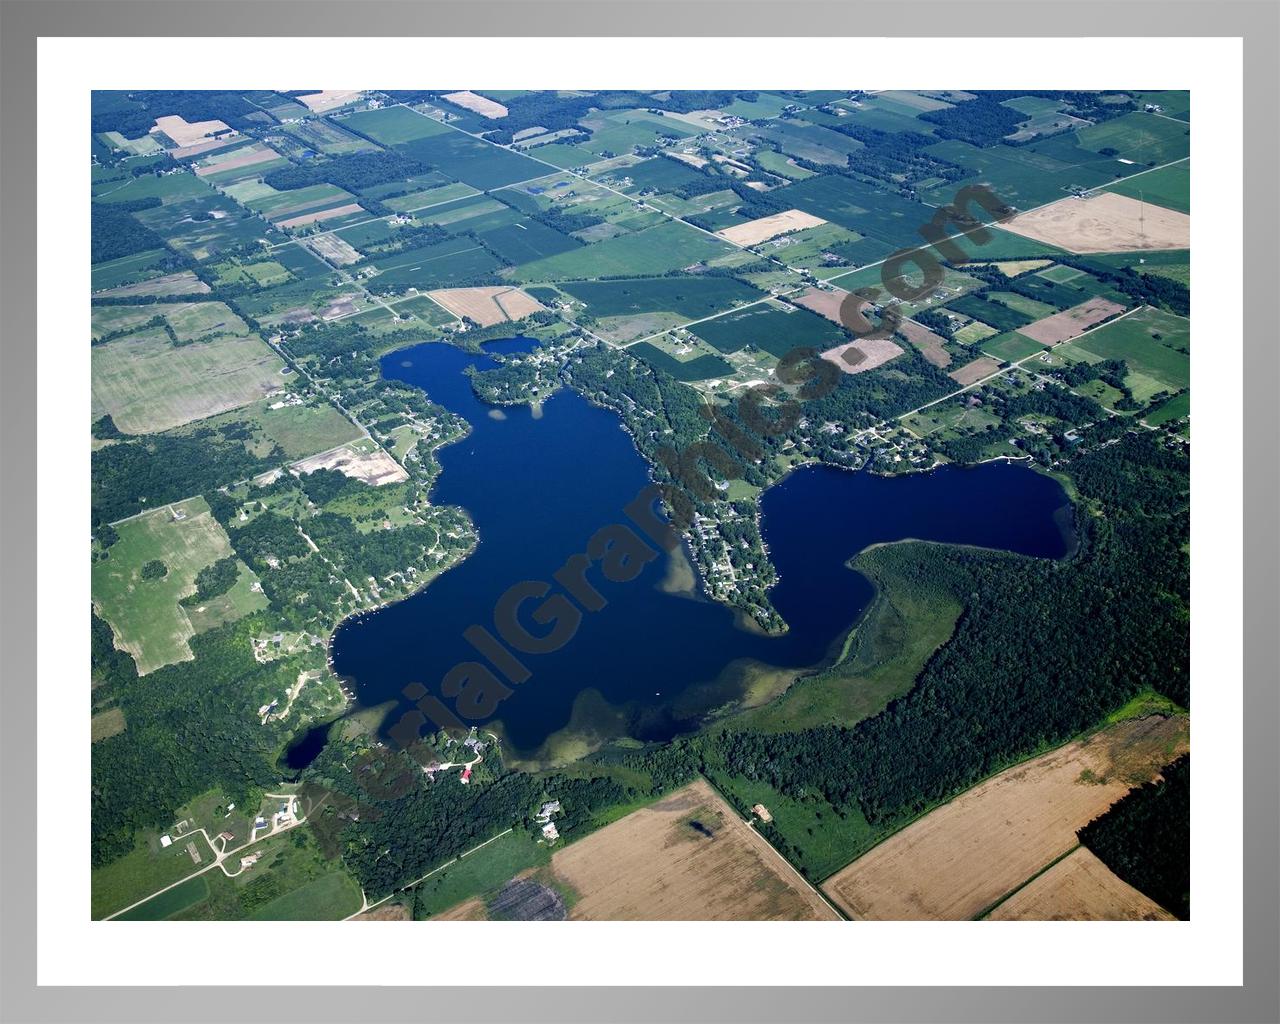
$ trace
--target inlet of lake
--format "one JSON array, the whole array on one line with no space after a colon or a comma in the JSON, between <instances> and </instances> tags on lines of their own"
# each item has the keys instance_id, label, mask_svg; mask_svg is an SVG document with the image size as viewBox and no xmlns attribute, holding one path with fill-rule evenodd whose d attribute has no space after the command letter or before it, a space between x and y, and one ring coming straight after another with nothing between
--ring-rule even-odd
<instances>
[{"instance_id":1,"label":"inlet of lake","mask_svg":"<svg viewBox=\"0 0 1280 1024\"><path fill-rule=\"evenodd\" d=\"M815 667L831 656L873 597L872 585L845 563L868 545L910 538L987 547L1047 558L1062 558L1074 544L1070 503L1058 482L1021 464L997 462L970 468L941 467L933 472L889 477L822 466L798 468L762 495L762 530L780 579L769 596L790 629L774 637L741 626L733 611L694 592L672 592L668 556L655 558L634 581L609 583L595 566L587 575L608 605L585 615L575 635L562 649L545 655L520 655L532 675L503 701L490 722L516 754L531 755L555 736L624 734L642 740L662 740L697 727L707 714L741 695L746 666ZM492 360L445 343L428 343L388 355L381 366L386 377L414 385L470 423L471 434L437 452L442 471L432 493L432 503L465 507L481 537L476 550L413 597L345 621L332 638L332 662L365 708L405 699L402 691L416 681L438 696L442 677L457 663L481 660L462 632L475 623L494 630L494 605L507 588L521 581L548 581L559 594L552 575L602 527L628 521L623 510L649 482L647 467L616 415L563 388L536 412L525 405L495 409L476 398L464 369L492 365ZM484 346L499 353L527 352L535 342L519 337ZM529 623L529 631L541 635L549 628ZM525 605L524 619L538 606L536 600Z\"/></svg>"}]
</instances>

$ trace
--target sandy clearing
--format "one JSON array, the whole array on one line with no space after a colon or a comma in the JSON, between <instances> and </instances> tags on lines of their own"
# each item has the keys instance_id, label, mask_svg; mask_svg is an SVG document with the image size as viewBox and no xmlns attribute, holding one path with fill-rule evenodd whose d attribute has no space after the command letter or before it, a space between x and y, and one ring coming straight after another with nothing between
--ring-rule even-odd
<instances>
[{"instance_id":1,"label":"sandy clearing","mask_svg":"<svg viewBox=\"0 0 1280 1024\"><path fill-rule=\"evenodd\" d=\"M472 111L490 119L499 119L507 116L509 108L497 102L469 91L461 91L443 95L442 98L456 105Z\"/></svg>"},{"instance_id":2,"label":"sandy clearing","mask_svg":"<svg viewBox=\"0 0 1280 1024\"><path fill-rule=\"evenodd\" d=\"M485 286L469 288L441 289L426 292L431 298L456 316L468 318L481 326L487 327L522 318L545 309L543 305L520 289L508 286Z\"/></svg>"},{"instance_id":3,"label":"sandy clearing","mask_svg":"<svg viewBox=\"0 0 1280 1024\"><path fill-rule=\"evenodd\" d=\"M314 112L322 112L342 106L354 100L363 94L363 90L322 90L315 93L294 97Z\"/></svg>"},{"instance_id":4,"label":"sandy clearing","mask_svg":"<svg viewBox=\"0 0 1280 1024\"><path fill-rule=\"evenodd\" d=\"M834 363L845 373L854 374L864 372L875 368L902 354L903 349L890 339L880 338L866 338L837 346L822 353L822 357Z\"/></svg>"},{"instance_id":5,"label":"sandy clearing","mask_svg":"<svg viewBox=\"0 0 1280 1024\"><path fill-rule=\"evenodd\" d=\"M113 707L93 715L91 721L91 741L95 743L124 731L126 727L126 721L123 711L118 707Z\"/></svg>"},{"instance_id":6,"label":"sandy clearing","mask_svg":"<svg viewBox=\"0 0 1280 1024\"><path fill-rule=\"evenodd\" d=\"M359 914L350 920L357 921L408 921L413 919L410 910L406 905L391 903L386 903Z\"/></svg>"},{"instance_id":7,"label":"sandy clearing","mask_svg":"<svg viewBox=\"0 0 1280 1024\"><path fill-rule=\"evenodd\" d=\"M1085 920L1177 920L1174 916L1117 876L1088 849L1081 847L1020 890L993 911L986 920L1080 921Z\"/></svg>"},{"instance_id":8,"label":"sandy clearing","mask_svg":"<svg viewBox=\"0 0 1280 1024\"><path fill-rule=\"evenodd\" d=\"M836 915L703 779L648 806L555 853L550 867L555 876L579 896L569 915L572 920L837 920Z\"/></svg>"},{"instance_id":9,"label":"sandy clearing","mask_svg":"<svg viewBox=\"0 0 1280 1024\"><path fill-rule=\"evenodd\" d=\"M753 245L784 234L822 225L828 221L797 209L791 209L780 213L753 220L721 230L716 234L733 243L744 246Z\"/></svg>"},{"instance_id":10,"label":"sandy clearing","mask_svg":"<svg viewBox=\"0 0 1280 1024\"><path fill-rule=\"evenodd\" d=\"M993 357L987 356L982 356L962 366L948 374L956 383L962 386L968 386L996 372L1001 365L1001 361Z\"/></svg>"},{"instance_id":11,"label":"sandy clearing","mask_svg":"<svg viewBox=\"0 0 1280 1024\"><path fill-rule=\"evenodd\" d=\"M1125 311L1125 307L1107 299L1096 297L1018 329L1018 333L1046 345L1053 345L1077 337L1096 325Z\"/></svg>"},{"instance_id":12,"label":"sandy clearing","mask_svg":"<svg viewBox=\"0 0 1280 1024\"><path fill-rule=\"evenodd\" d=\"M852 293L838 288L828 290L809 287L805 292L789 297L790 301L819 314L835 323L845 326L841 316L841 308ZM859 300L859 312L864 310L869 306L865 300Z\"/></svg>"},{"instance_id":13,"label":"sandy clearing","mask_svg":"<svg viewBox=\"0 0 1280 1024\"><path fill-rule=\"evenodd\" d=\"M471 898L448 909L431 915L430 921L473 921L488 920L488 913L484 902L478 898Z\"/></svg>"},{"instance_id":14,"label":"sandy clearing","mask_svg":"<svg viewBox=\"0 0 1280 1024\"><path fill-rule=\"evenodd\" d=\"M664 150L661 155L679 162L684 163L699 169L708 165L710 161L696 153L686 153L669 150Z\"/></svg>"},{"instance_id":15,"label":"sandy clearing","mask_svg":"<svg viewBox=\"0 0 1280 1024\"><path fill-rule=\"evenodd\" d=\"M408 479L408 474L391 456L381 449L373 452L363 452L349 444L312 456L294 463L291 468L298 473L310 473L320 469L336 470L347 476L374 486L402 482Z\"/></svg>"},{"instance_id":16,"label":"sandy clearing","mask_svg":"<svg viewBox=\"0 0 1280 1024\"><path fill-rule=\"evenodd\" d=\"M348 265L359 261L363 256L349 243L335 234L322 234L306 240L305 244L321 258L341 266Z\"/></svg>"},{"instance_id":17,"label":"sandy clearing","mask_svg":"<svg viewBox=\"0 0 1280 1024\"><path fill-rule=\"evenodd\" d=\"M179 115L166 115L156 119L155 125L150 131L161 131L179 147L188 147L202 142L211 136L221 133L228 133L232 136L238 135L222 120L209 120L197 122L188 122Z\"/></svg>"},{"instance_id":18,"label":"sandy clearing","mask_svg":"<svg viewBox=\"0 0 1280 1024\"><path fill-rule=\"evenodd\" d=\"M288 219L275 222L275 226L281 228L291 228L303 226L364 211L358 203L349 203L344 205L301 215Z\"/></svg>"},{"instance_id":19,"label":"sandy clearing","mask_svg":"<svg viewBox=\"0 0 1280 1024\"><path fill-rule=\"evenodd\" d=\"M822 889L854 918L885 920L969 920L1077 844L1076 830L1100 814L1135 785L1153 778L1160 768L1188 749L1189 721L1185 716L1152 716L1120 723L998 774L897 833L827 881Z\"/></svg>"},{"instance_id":20,"label":"sandy clearing","mask_svg":"<svg viewBox=\"0 0 1280 1024\"><path fill-rule=\"evenodd\" d=\"M898 332L919 351L927 361L939 368L946 368L951 363L951 356L945 349L945 339L922 325L908 320L903 320L898 327Z\"/></svg>"},{"instance_id":21,"label":"sandy clearing","mask_svg":"<svg viewBox=\"0 0 1280 1024\"><path fill-rule=\"evenodd\" d=\"M1000 226L1003 230L1048 243L1075 253L1091 253L1162 249L1182 249L1190 247L1190 217L1183 213L1114 193L1100 193L1087 198L1069 197L1041 208L1018 215Z\"/></svg>"}]
</instances>

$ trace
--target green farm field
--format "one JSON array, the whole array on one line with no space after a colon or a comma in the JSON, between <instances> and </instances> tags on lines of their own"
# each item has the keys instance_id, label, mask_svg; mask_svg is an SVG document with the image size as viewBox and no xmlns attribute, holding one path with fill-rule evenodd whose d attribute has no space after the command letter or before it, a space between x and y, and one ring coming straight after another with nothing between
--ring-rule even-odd
<instances>
[{"instance_id":1,"label":"green farm field","mask_svg":"<svg viewBox=\"0 0 1280 1024\"><path fill-rule=\"evenodd\" d=\"M399 144L396 148L405 155L424 162L442 173L481 190L487 190L539 177L549 173L546 164L479 140L456 130L446 128L445 132Z\"/></svg>"},{"instance_id":2,"label":"green farm field","mask_svg":"<svg viewBox=\"0 0 1280 1024\"><path fill-rule=\"evenodd\" d=\"M564 281L596 277L657 274L679 269L732 251L732 246L683 224L668 221L632 234L604 240L565 253L517 266L510 275L519 282Z\"/></svg>"},{"instance_id":3,"label":"green farm field","mask_svg":"<svg viewBox=\"0 0 1280 1024\"><path fill-rule=\"evenodd\" d=\"M746 346L752 346L780 358L793 349L804 345L824 350L846 340L843 330L828 319L808 310L777 302L763 302L693 325L689 330L723 353L735 352Z\"/></svg>"},{"instance_id":4,"label":"green farm field","mask_svg":"<svg viewBox=\"0 0 1280 1024\"><path fill-rule=\"evenodd\" d=\"M162 848L157 834L139 836L132 851L108 864L93 868L91 874L91 914L95 920L107 916L188 875L201 865L194 864L186 849L186 840ZM197 834L194 838L203 863L207 864L213 855L203 837Z\"/></svg>"},{"instance_id":5,"label":"green farm field","mask_svg":"<svg viewBox=\"0 0 1280 1024\"><path fill-rule=\"evenodd\" d=\"M1043 345L1015 331L1008 331L981 342L979 347L982 352L1001 360L1015 362L1044 349Z\"/></svg>"},{"instance_id":6,"label":"green farm field","mask_svg":"<svg viewBox=\"0 0 1280 1024\"><path fill-rule=\"evenodd\" d=\"M1106 191L1144 200L1150 203L1190 214L1190 159L1174 165L1159 168L1127 179L1114 185L1107 187Z\"/></svg>"},{"instance_id":7,"label":"green farm field","mask_svg":"<svg viewBox=\"0 0 1280 1024\"><path fill-rule=\"evenodd\" d=\"M153 249L142 252L95 264L91 272L91 289L95 292L145 280L166 273L160 266L172 257L165 249Z\"/></svg>"},{"instance_id":8,"label":"green farm field","mask_svg":"<svg viewBox=\"0 0 1280 1024\"><path fill-rule=\"evenodd\" d=\"M1061 347L1061 355L1071 359L1081 359L1091 362L1112 359L1123 359L1132 371L1158 382L1157 390L1175 391L1190 387L1190 325L1186 318L1148 308L1109 324ZM1139 389L1134 387L1135 397L1139 397Z\"/></svg>"},{"instance_id":9,"label":"green farm field","mask_svg":"<svg viewBox=\"0 0 1280 1024\"><path fill-rule=\"evenodd\" d=\"M369 287L380 294L399 293L412 286L422 290L448 286L490 274L500 266L489 252L469 238L460 237L433 245L375 259L372 264L378 271L377 275L369 279Z\"/></svg>"},{"instance_id":10,"label":"green farm field","mask_svg":"<svg viewBox=\"0 0 1280 1024\"><path fill-rule=\"evenodd\" d=\"M124 921L155 921L164 920L199 903L209 895L209 887L206 873L189 879L120 915L117 919Z\"/></svg>"},{"instance_id":11,"label":"green farm field","mask_svg":"<svg viewBox=\"0 0 1280 1024\"><path fill-rule=\"evenodd\" d=\"M508 881L521 872L550 862L550 852L545 845L539 845L525 831L515 830L495 840L434 874L414 888L412 893L414 917L420 920L432 917L468 899L485 897L496 892Z\"/></svg>"},{"instance_id":12,"label":"green farm field","mask_svg":"<svg viewBox=\"0 0 1280 1024\"><path fill-rule=\"evenodd\" d=\"M449 128L439 122L406 107L395 106L374 110L358 111L333 121L340 127L349 127L387 146L394 146L450 132Z\"/></svg>"},{"instance_id":13,"label":"green farm field","mask_svg":"<svg viewBox=\"0 0 1280 1024\"><path fill-rule=\"evenodd\" d=\"M568 281L557 285L561 291L584 302L592 315L603 317L653 312L670 312L689 319L700 319L727 310L740 303L761 299L761 293L749 285L732 278L691 276L598 281Z\"/></svg>"},{"instance_id":14,"label":"green farm field","mask_svg":"<svg viewBox=\"0 0 1280 1024\"><path fill-rule=\"evenodd\" d=\"M170 664L192 659L188 641L196 632L179 601L195 592L194 581L199 570L233 554L226 533L210 513L205 499L197 497L152 511L117 525L118 540L107 550L107 557L92 564L92 588L96 610L112 627L117 646L133 655L140 675ZM144 569L157 561L165 568L162 578L149 578Z\"/></svg>"},{"instance_id":15,"label":"green farm field","mask_svg":"<svg viewBox=\"0 0 1280 1024\"><path fill-rule=\"evenodd\" d=\"M262 397L281 384L282 361L256 336L214 338L210 341L175 346L163 330L150 329L93 347L92 354L92 412L94 420L109 413L120 431L138 434L161 431L241 406Z\"/></svg>"},{"instance_id":16,"label":"green farm field","mask_svg":"<svg viewBox=\"0 0 1280 1024\"><path fill-rule=\"evenodd\" d=\"M720 357L710 354L705 354L682 360L672 355L650 342L642 341L628 347L628 353L682 381L697 381L733 375L733 366Z\"/></svg>"},{"instance_id":17,"label":"green farm field","mask_svg":"<svg viewBox=\"0 0 1280 1024\"><path fill-rule=\"evenodd\" d=\"M245 443L255 455L267 457L274 446L279 446L287 459L294 460L325 451L362 437L362 432L334 406L320 398L310 398L300 405L286 404L279 408L271 408L278 400L264 399L202 422L201 426L225 427L234 423L245 425L255 436Z\"/></svg>"}]
</instances>

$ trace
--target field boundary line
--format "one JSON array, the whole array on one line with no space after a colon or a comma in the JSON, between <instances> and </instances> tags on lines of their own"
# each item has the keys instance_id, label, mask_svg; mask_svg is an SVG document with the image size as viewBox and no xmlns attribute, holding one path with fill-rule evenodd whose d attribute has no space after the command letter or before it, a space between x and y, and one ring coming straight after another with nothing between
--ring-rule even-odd
<instances>
[{"instance_id":1,"label":"field boundary line","mask_svg":"<svg viewBox=\"0 0 1280 1024\"><path fill-rule=\"evenodd\" d=\"M460 854L417 879L393 890L389 894L372 904L366 906L343 920L350 920L386 902L399 893L408 892L431 876L458 862L493 842L514 831L513 825L480 844Z\"/></svg>"},{"instance_id":2,"label":"field boundary line","mask_svg":"<svg viewBox=\"0 0 1280 1024\"><path fill-rule=\"evenodd\" d=\"M840 908L834 905L824 894L761 833L748 820L738 819L754 836L758 838L771 853L776 857L824 904L836 914L838 919L854 920ZM698 777L704 780L713 791L737 814L734 802L706 775L699 773Z\"/></svg>"},{"instance_id":3,"label":"field boundary line","mask_svg":"<svg viewBox=\"0 0 1280 1024\"><path fill-rule=\"evenodd\" d=\"M1078 841L1061 854L1054 858L1023 881L976 914L971 920L976 921L983 921L1000 906L1057 865L1079 850L1083 848L1083 844Z\"/></svg>"}]
</instances>

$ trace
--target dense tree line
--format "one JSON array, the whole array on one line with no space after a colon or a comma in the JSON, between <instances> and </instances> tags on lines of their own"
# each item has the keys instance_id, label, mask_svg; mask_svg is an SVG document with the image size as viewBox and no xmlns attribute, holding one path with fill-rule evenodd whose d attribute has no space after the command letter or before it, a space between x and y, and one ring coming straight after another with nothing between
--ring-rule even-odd
<instances>
[{"instance_id":1,"label":"dense tree line","mask_svg":"<svg viewBox=\"0 0 1280 1024\"><path fill-rule=\"evenodd\" d=\"M1187 285L1174 279L1138 271L1130 267L1115 268L1086 257L1062 255L1055 258L1059 263L1088 272L1127 294L1137 302L1161 308L1182 316L1190 316L1190 290Z\"/></svg>"},{"instance_id":2,"label":"dense tree line","mask_svg":"<svg viewBox=\"0 0 1280 1024\"><path fill-rule=\"evenodd\" d=\"M332 741L304 774L303 798L322 807L310 821L324 849L339 854L369 895L384 896L509 827L532 828L540 803L547 799L559 799L563 811L556 819L558 829L568 839L589 829L597 813L639 795L605 774L587 778L555 772L536 774L506 771L492 749L485 754L485 767L494 762L489 780L478 774L469 786L459 786L452 772L437 781L423 784L419 763L405 751L359 747L342 741Z\"/></svg>"},{"instance_id":3,"label":"dense tree line","mask_svg":"<svg viewBox=\"0 0 1280 1024\"><path fill-rule=\"evenodd\" d=\"M183 432L167 432L152 434L100 448L92 454L92 508L94 524L118 520L141 511L204 492L212 481L235 481L249 478L284 461L285 453L277 446L263 458L250 454L241 439L230 436L229 431L206 426Z\"/></svg>"},{"instance_id":4,"label":"dense tree line","mask_svg":"<svg viewBox=\"0 0 1280 1024\"><path fill-rule=\"evenodd\" d=\"M1017 130L1018 124L1026 120L1028 115L1003 105L1000 99L988 93L979 93L976 98L959 103L953 106L925 112L918 115L919 119L935 126L935 135L942 139L956 139L983 148L995 145Z\"/></svg>"},{"instance_id":5,"label":"dense tree line","mask_svg":"<svg viewBox=\"0 0 1280 1024\"><path fill-rule=\"evenodd\" d=\"M264 183L277 190L291 190L327 182L354 193L366 188L423 174L431 169L428 165L395 152L380 151L368 153L358 153L303 165L281 168L267 173L263 178Z\"/></svg>"},{"instance_id":6,"label":"dense tree line","mask_svg":"<svg viewBox=\"0 0 1280 1024\"><path fill-rule=\"evenodd\" d=\"M117 203L91 203L91 262L96 263L120 258L153 249L163 249L165 244L163 239L132 216L133 212L162 205L156 196Z\"/></svg>"},{"instance_id":7,"label":"dense tree line","mask_svg":"<svg viewBox=\"0 0 1280 1024\"><path fill-rule=\"evenodd\" d=\"M233 556L227 556L199 570L194 581L196 589L194 593L182 599L181 603L186 606L193 607L227 593L237 583L239 576L239 567L237 559Z\"/></svg>"},{"instance_id":8,"label":"dense tree line","mask_svg":"<svg viewBox=\"0 0 1280 1024\"><path fill-rule=\"evenodd\" d=\"M129 671L133 662L121 652L109 653L110 634L95 626L94 669L108 677L112 695L125 714L127 730L92 745L92 863L97 867L133 849L136 830L168 826L174 809L213 786L220 787L231 800L242 801L253 787L265 787L279 780L274 758L284 738L277 725L262 726L250 710L273 696L280 696L295 679L299 668L292 658L263 664L255 661L247 638L263 624L253 617L197 635L189 641L196 660L168 666L139 677Z\"/></svg>"},{"instance_id":9,"label":"dense tree line","mask_svg":"<svg viewBox=\"0 0 1280 1024\"><path fill-rule=\"evenodd\" d=\"M973 173L971 169L930 154L926 150L937 143L937 137L921 132L887 132L860 124L831 124L831 129L863 143L862 147L849 153L846 169L891 185L910 184L932 178L940 178L946 181L959 181Z\"/></svg>"},{"instance_id":10,"label":"dense tree line","mask_svg":"<svg viewBox=\"0 0 1280 1024\"><path fill-rule=\"evenodd\" d=\"M157 118L169 115L178 115L188 122L220 120L233 129L246 130L255 126L248 116L262 111L237 92L208 90L157 90L95 93L90 127L94 133L116 131L128 138L138 138L148 133Z\"/></svg>"},{"instance_id":11,"label":"dense tree line","mask_svg":"<svg viewBox=\"0 0 1280 1024\"><path fill-rule=\"evenodd\" d=\"M1190 757L1188 753L1164 768L1160 778L1131 791L1100 817L1092 821L1078 832L1081 843L1098 857L1118 876L1182 920L1190 920Z\"/></svg>"},{"instance_id":12,"label":"dense tree line","mask_svg":"<svg viewBox=\"0 0 1280 1024\"><path fill-rule=\"evenodd\" d=\"M729 733L712 752L728 771L770 784L784 794L802 799L815 793L846 812L856 804L872 824L890 824L913 815L999 769L1087 729L1148 685L1184 704L1188 700L1188 577L1185 455L1168 450L1159 438L1144 431L1076 459L1068 468L1082 499L1100 514L1080 516L1081 555L1063 562L921 544L880 548L862 557L895 562L894 571L913 574L964 599L966 606L951 641L931 658L912 690L876 716L852 727L830 726L783 734ZM1151 494L1169 496L1153 503Z\"/></svg>"}]
</instances>

